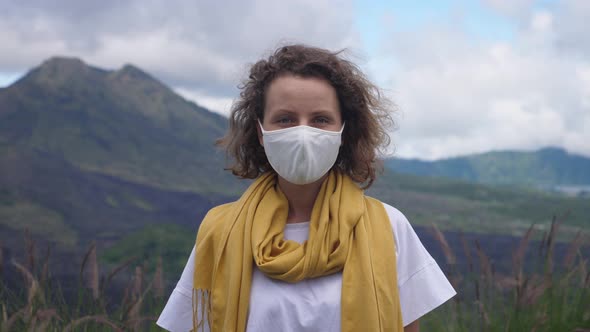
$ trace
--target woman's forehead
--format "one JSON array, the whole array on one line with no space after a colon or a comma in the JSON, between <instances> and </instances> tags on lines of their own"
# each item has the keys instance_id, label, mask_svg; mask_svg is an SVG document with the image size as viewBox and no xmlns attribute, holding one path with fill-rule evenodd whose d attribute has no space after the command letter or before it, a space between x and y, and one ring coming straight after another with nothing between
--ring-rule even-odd
<instances>
[{"instance_id":1,"label":"woman's forehead","mask_svg":"<svg viewBox=\"0 0 590 332\"><path fill-rule=\"evenodd\" d=\"M269 111L280 110L278 109L296 111L297 109L314 110L338 110L338 100L336 91L328 81L324 79L312 77L303 77L290 75L276 78L269 86L266 92L265 105L265 109Z\"/></svg>"}]
</instances>

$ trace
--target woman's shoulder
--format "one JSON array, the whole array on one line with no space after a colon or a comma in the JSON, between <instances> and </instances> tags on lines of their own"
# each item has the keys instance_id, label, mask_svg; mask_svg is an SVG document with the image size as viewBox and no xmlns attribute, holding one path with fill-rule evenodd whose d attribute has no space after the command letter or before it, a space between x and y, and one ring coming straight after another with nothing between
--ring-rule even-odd
<instances>
[{"instance_id":1,"label":"woman's shoulder","mask_svg":"<svg viewBox=\"0 0 590 332\"><path fill-rule=\"evenodd\" d=\"M406 217L399 209L387 203L380 201L384 208L389 218L392 228L396 245L396 253L399 258L415 260L415 254L426 260L431 260L430 256L426 251L409 220Z\"/></svg>"},{"instance_id":2,"label":"woman's shoulder","mask_svg":"<svg viewBox=\"0 0 590 332\"><path fill-rule=\"evenodd\" d=\"M387 203L383 202L381 202L383 205L392 223L398 225L402 224L404 225L408 224L409 226L409 222L405 215L398 209L395 207Z\"/></svg>"},{"instance_id":3,"label":"woman's shoulder","mask_svg":"<svg viewBox=\"0 0 590 332\"><path fill-rule=\"evenodd\" d=\"M388 216L394 231L412 229L409 221L406 217L400 210L393 206L380 200L371 197L367 197L382 204Z\"/></svg>"}]
</instances>

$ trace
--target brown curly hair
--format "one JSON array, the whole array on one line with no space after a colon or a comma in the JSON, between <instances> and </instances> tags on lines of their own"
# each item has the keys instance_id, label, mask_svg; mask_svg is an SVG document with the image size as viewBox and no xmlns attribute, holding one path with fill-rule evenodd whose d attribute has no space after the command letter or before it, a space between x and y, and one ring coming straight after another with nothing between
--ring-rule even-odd
<instances>
[{"instance_id":1,"label":"brown curly hair","mask_svg":"<svg viewBox=\"0 0 590 332\"><path fill-rule=\"evenodd\" d=\"M251 66L249 77L238 87L241 91L239 99L234 102L229 119L229 128L225 136L217 141L217 145L224 147L228 156L236 161L228 170L238 177L254 179L264 172L273 170L259 141L257 130L257 121L264 118L265 94L270 83L276 78L282 75L291 75L326 79L335 89L339 102L342 121L346 123L342 136L343 143L334 167L348 175L359 184L365 183L364 188L370 187L376 177L376 170L382 166L377 159L378 152L383 152L391 141L386 129L394 123L389 112L393 110L393 104L383 96L378 88L370 82L356 65L340 56L343 51L333 52L319 48L298 44L280 47L266 59L260 60Z\"/></svg>"}]
</instances>

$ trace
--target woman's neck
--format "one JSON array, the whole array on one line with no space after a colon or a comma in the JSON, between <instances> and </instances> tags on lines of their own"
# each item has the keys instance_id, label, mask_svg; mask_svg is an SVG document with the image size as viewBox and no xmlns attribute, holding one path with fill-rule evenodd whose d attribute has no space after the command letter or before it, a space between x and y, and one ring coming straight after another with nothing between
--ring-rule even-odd
<instances>
[{"instance_id":1,"label":"woman's neck","mask_svg":"<svg viewBox=\"0 0 590 332\"><path fill-rule=\"evenodd\" d=\"M297 185L289 182L279 176L278 179L278 183L279 187L286 197L289 204L289 208L287 220L287 223L294 223L310 221L314 204L322 184L326 177L327 174L318 180L312 183L304 185Z\"/></svg>"}]
</instances>

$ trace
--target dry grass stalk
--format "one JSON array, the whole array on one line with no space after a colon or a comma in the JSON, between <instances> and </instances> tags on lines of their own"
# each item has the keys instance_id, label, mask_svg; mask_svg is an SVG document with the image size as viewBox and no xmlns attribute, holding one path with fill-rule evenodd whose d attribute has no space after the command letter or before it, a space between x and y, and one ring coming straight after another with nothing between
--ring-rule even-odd
<instances>
[{"instance_id":1,"label":"dry grass stalk","mask_svg":"<svg viewBox=\"0 0 590 332\"><path fill-rule=\"evenodd\" d=\"M131 327L135 331L141 331L141 322L146 320L140 316L142 303L145 297L152 287L153 285L153 280L146 288L142 293L140 287L139 292L137 299L132 305L127 314L128 319L127 320L127 325ZM138 275L138 270L140 274L139 277L143 280L142 270L140 267L136 267L136 275L135 279L138 280ZM138 290L137 287L137 282L134 282L134 292Z\"/></svg>"},{"instance_id":2,"label":"dry grass stalk","mask_svg":"<svg viewBox=\"0 0 590 332\"><path fill-rule=\"evenodd\" d=\"M24 237L25 245L25 252L28 259L27 261L28 263L28 267L29 271L34 272L35 270L35 242L33 241L31 233L29 227L25 228L25 239Z\"/></svg>"},{"instance_id":3,"label":"dry grass stalk","mask_svg":"<svg viewBox=\"0 0 590 332\"><path fill-rule=\"evenodd\" d=\"M491 282L493 278L493 274L492 267L490 261L488 257L483 251L478 240L476 240L475 243L476 247L476 251L480 262L480 273L490 282Z\"/></svg>"},{"instance_id":4,"label":"dry grass stalk","mask_svg":"<svg viewBox=\"0 0 590 332\"><path fill-rule=\"evenodd\" d=\"M542 239L539 243L538 252L538 256L539 258L543 258L545 255L545 248L547 241L548 232L544 230L543 234Z\"/></svg>"},{"instance_id":5,"label":"dry grass stalk","mask_svg":"<svg viewBox=\"0 0 590 332\"><path fill-rule=\"evenodd\" d=\"M95 244L96 243L92 242L83 259L80 269L80 284L83 284L84 277L84 273L88 259L92 251L94 250Z\"/></svg>"},{"instance_id":6,"label":"dry grass stalk","mask_svg":"<svg viewBox=\"0 0 590 332\"><path fill-rule=\"evenodd\" d=\"M158 298L162 298L164 295L164 284L163 275L162 258L160 255L157 260L156 270L155 272L153 284L154 284L154 289L155 297Z\"/></svg>"},{"instance_id":7,"label":"dry grass stalk","mask_svg":"<svg viewBox=\"0 0 590 332\"><path fill-rule=\"evenodd\" d=\"M131 298L132 289L133 285L133 280L129 280L129 281L126 287L125 286L123 297L121 303L121 307L124 308L128 307L130 306L132 302L130 298Z\"/></svg>"},{"instance_id":8,"label":"dry grass stalk","mask_svg":"<svg viewBox=\"0 0 590 332\"><path fill-rule=\"evenodd\" d=\"M93 249L90 254L88 259L89 269L88 287L92 290L93 299L99 299L99 271L97 259L97 254L96 245L93 245Z\"/></svg>"},{"instance_id":9,"label":"dry grass stalk","mask_svg":"<svg viewBox=\"0 0 590 332\"><path fill-rule=\"evenodd\" d=\"M133 326L135 331L140 330L141 332L140 328L142 323L149 321L151 321L155 322L158 318L159 317L151 316L142 316L144 317L140 317L134 320L128 320L127 322L129 326Z\"/></svg>"},{"instance_id":10,"label":"dry grass stalk","mask_svg":"<svg viewBox=\"0 0 590 332\"><path fill-rule=\"evenodd\" d=\"M99 278L98 265L96 253L96 243L93 241L90 246L84 257L81 267L80 272L80 284L84 284L83 280L86 279L86 286L92 290L93 298L98 300L99 294ZM84 279L87 264L89 266L89 270Z\"/></svg>"},{"instance_id":11,"label":"dry grass stalk","mask_svg":"<svg viewBox=\"0 0 590 332\"><path fill-rule=\"evenodd\" d=\"M25 267L18 263L14 261L12 263L21 274L22 274L29 286L27 288L27 307L30 313L32 313L33 300L38 293L39 297L43 301L43 297L41 294L41 290L38 282L31 272Z\"/></svg>"},{"instance_id":12,"label":"dry grass stalk","mask_svg":"<svg viewBox=\"0 0 590 332\"><path fill-rule=\"evenodd\" d=\"M566 219L569 214L569 212L565 214L558 220L556 216L553 216L551 224L550 231L547 237L547 242L546 247L547 245L546 262L546 275L551 276L553 272L553 264L554 266L553 257L554 245L555 245L557 233L562 222Z\"/></svg>"},{"instance_id":13,"label":"dry grass stalk","mask_svg":"<svg viewBox=\"0 0 590 332\"><path fill-rule=\"evenodd\" d=\"M579 249L582 244L584 239L583 239L581 230L579 230L574 238L568 247L566 254L563 260L563 267L564 267L568 270L570 269L574 261L575 257L578 252Z\"/></svg>"},{"instance_id":14,"label":"dry grass stalk","mask_svg":"<svg viewBox=\"0 0 590 332\"><path fill-rule=\"evenodd\" d=\"M117 266L112 270L109 273L107 277L105 282L103 284L103 291L104 291L111 281L117 274L128 266L138 258L134 256L133 256Z\"/></svg>"},{"instance_id":15,"label":"dry grass stalk","mask_svg":"<svg viewBox=\"0 0 590 332\"><path fill-rule=\"evenodd\" d=\"M482 301L477 301L478 307L478 311L480 315L482 323L483 321L484 323L486 328L489 327L490 323L489 315L488 314Z\"/></svg>"},{"instance_id":16,"label":"dry grass stalk","mask_svg":"<svg viewBox=\"0 0 590 332\"><path fill-rule=\"evenodd\" d=\"M465 238L463 232L460 232L459 236L462 246L463 250L468 262L468 267L470 272L473 272L473 262L472 258L471 251L470 247L469 247Z\"/></svg>"},{"instance_id":17,"label":"dry grass stalk","mask_svg":"<svg viewBox=\"0 0 590 332\"><path fill-rule=\"evenodd\" d=\"M433 234L435 238L440 245L443 251L446 260L449 265L455 265L456 261L456 258L444 236L444 235L437 227L434 223L430 224L432 225Z\"/></svg>"},{"instance_id":18,"label":"dry grass stalk","mask_svg":"<svg viewBox=\"0 0 590 332\"><path fill-rule=\"evenodd\" d=\"M66 326L63 331L66 332L73 331L77 331L77 327L84 323L93 322L99 323L105 325L109 327L114 331L119 331L123 332L123 330L113 322L109 320L106 316L100 315L95 315L93 316L85 316L74 321L73 321Z\"/></svg>"},{"instance_id":19,"label":"dry grass stalk","mask_svg":"<svg viewBox=\"0 0 590 332\"><path fill-rule=\"evenodd\" d=\"M581 267L582 266L578 265L573 268L567 270L564 276L560 278L558 282L561 289L566 288L571 286L570 282L573 276L578 273Z\"/></svg>"},{"instance_id":20,"label":"dry grass stalk","mask_svg":"<svg viewBox=\"0 0 590 332\"><path fill-rule=\"evenodd\" d=\"M3 322L7 322L8 320L8 318L6 306L3 302L2 304L2 316Z\"/></svg>"},{"instance_id":21,"label":"dry grass stalk","mask_svg":"<svg viewBox=\"0 0 590 332\"><path fill-rule=\"evenodd\" d=\"M134 331L139 331L140 329L140 323L141 319L140 315L141 307L143 300L142 298L138 298L138 300L133 304L128 312L128 318L127 323L126 325L132 329Z\"/></svg>"},{"instance_id":22,"label":"dry grass stalk","mask_svg":"<svg viewBox=\"0 0 590 332\"><path fill-rule=\"evenodd\" d=\"M35 317L40 323L40 325L36 326L36 328L30 328L30 331L42 332L47 331L47 328L52 321L53 319L60 320L62 319L57 315L57 313L55 309L43 309L45 310L40 310L36 313Z\"/></svg>"},{"instance_id":23,"label":"dry grass stalk","mask_svg":"<svg viewBox=\"0 0 590 332\"><path fill-rule=\"evenodd\" d=\"M515 273L520 274L522 273L522 263L525 256L529 241L532 235L534 230L535 224L532 224L528 229L521 239L519 245L517 249L513 254L513 268Z\"/></svg>"},{"instance_id":24,"label":"dry grass stalk","mask_svg":"<svg viewBox=\"0 0 590 332\"><path fill-rule=\"evenodd\" d=\"M48 244L46 254L43 261L42 272L41 271L40 281L42 284L44 283L48 280L49 270L49 263L50 251L50 247Z\"/></svg>"},{"instance_id":25,"label":"dry grass stalk","mask_svg":"<svg viewBox=\"0 0 590 332\"><path fill-rule=\"evenodd\" d=\"M12 325L16 322L19 317L26 317L26 312L27 308L26 307L17 311L10 316L5 322L2 326L3 331L12 331Z\"/></svg>"},{"instance_id":26,"label":"dry grass stalk","mask_svg":"<svg viewBox=\"0 0 590 332\"><path fill-rule=\"evenodd\" d=\"M142 291L143 277L143 270L141 266L136 266L135 271L133 287L132 292L132 297L133 301L137 301L141 295Z\"/></svg>"},{"instance_id":27,"label":"dry grass stalk","mask_svg":"<svg viewBox=\"0 0 590 332\"><path fill-rule=\"evenodd\" d=\"M0 240L0 278L2 277L3 273L3 261L4 263L3 250L2 243Z\"/></svg>"},{"instance_id":28,"label":"dry grass stalk","mask_svg":"<svg viewBox=\"0 0 590 332\"><path fill-rule=\"evenodd\" d=\"M584 260L580 262L580 273L581 277L580 279L581 283L580 283L583 288L589 288L590 286L590 271L587 270L587 260Z\"/></svg>"},{"instance_id":29,"label":"dry grass stalk","mask_svg":"<svg viewBox=\"0 0 590 332\"><path fill-rule=\"evenodd\" d=\"M517 287L519 284L515 277L506 275L497 274L495 277L495 283L496 287L500 290L512 289Z\"/></svg>"},{"instance_id":30,"label":"dry grass stalk","mask_svg":"<svg viewBox=\"0 0 590 332\"><path fill-rule=\"evenodd\" d=\"M552 281L548 278L543 278L535 277L529 281L531 282L527 282L524 288L522 295L518 300L519 306L530 306L536 303L539 298L544 294L544 292L552 286Z\"/></svg>"}]
</instances>

